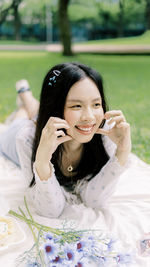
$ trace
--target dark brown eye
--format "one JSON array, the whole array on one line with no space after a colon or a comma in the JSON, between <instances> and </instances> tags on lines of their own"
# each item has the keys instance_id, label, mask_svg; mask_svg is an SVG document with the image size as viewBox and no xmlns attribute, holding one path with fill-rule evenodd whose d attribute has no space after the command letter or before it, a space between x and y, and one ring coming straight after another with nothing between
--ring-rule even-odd
<instances>
[{"instance_id":1,"label":"dark brown eye","mask_svg":"<svg viewBox=\"0 0 150 267\"><path fill-rule=\"evenodd\" d=\"M82 106L80 105L75 105L70 108L80 108Z\"/></svg>"}]
</instances>

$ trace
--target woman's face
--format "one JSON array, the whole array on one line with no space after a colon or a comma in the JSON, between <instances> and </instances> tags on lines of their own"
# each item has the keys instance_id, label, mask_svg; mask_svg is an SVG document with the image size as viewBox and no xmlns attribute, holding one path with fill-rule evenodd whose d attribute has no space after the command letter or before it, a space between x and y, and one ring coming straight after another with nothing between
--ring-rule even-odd
<instances>
[{"instance_id":1,"label":"woman's face","mask_svg":"<svg viewBox=\"0 0 150 267\"><path fill-rule=\"evenodd\" d=\"M75 140L80 143L85 143L90 141L93 137L96 132L102 121L104 116L104 112L102 106L102 100L98 89L95 83L89 78L85 78L77 82L71 87L67 96L64 111L64 118L68 123L70 127L67 131L68 134Z\"/></svg>"}]
</instances>

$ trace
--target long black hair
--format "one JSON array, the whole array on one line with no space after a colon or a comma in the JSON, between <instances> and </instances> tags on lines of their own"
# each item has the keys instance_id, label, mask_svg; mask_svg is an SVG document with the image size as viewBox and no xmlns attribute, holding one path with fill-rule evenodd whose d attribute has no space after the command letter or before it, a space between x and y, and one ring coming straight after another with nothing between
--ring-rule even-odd
<instances>
[{"instance_id":1,"label":"long black hair","mask_svg":"<svg viewBox=\"0 0 150 267\"><path fill-rule=\"evenodd\" d=\"M42 130L50 117L58 117L63 119L64 109L65 104L67 95L71 87L78 81L87 77L91 79L96 85L100 93L102 101L102 107L105 114L107 107L104 94L102 77L98 72L91 68L81 63L74 62L72 63L65 63L54 66L47 74L44 79L40 99L40 104L36 127L35 136L33 144L32 157L31 163L33 168L33 162L35 161L36 153L41 138ZM106 152L102 142L101 135L95 134L90 142L83 144L84 150L81 160L76 170L76 174L73 179L69 179L64 176L61 171L58 163L58 159L61 160L62 153L62 149L63 145L59 145L55 152L53 153L51 161L54 164L55 174L60 184L64 186L72 189L78 180L82 179L88 175L89 180L93 178L101 169L105 165L109 158L108 154ZM30 186L35 185L35 179L33 176Z\"/></svg>"}]
</instances>

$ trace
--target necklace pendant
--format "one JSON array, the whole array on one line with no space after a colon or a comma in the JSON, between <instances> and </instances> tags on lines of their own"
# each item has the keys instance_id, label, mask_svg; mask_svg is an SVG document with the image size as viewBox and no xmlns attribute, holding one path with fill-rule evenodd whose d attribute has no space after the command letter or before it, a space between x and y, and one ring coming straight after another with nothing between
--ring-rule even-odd
<instances>
[{"instance_id":1,"label":"necklace pendant","mask_svg":"<svg viewBox=\"0 0 150 267\"><path fill-rule=\"evenodd\" d=\"M73 170L73 169L72 165L69 165L67 169L68 172L72 172Z\"/></svg>"}]
</instances>

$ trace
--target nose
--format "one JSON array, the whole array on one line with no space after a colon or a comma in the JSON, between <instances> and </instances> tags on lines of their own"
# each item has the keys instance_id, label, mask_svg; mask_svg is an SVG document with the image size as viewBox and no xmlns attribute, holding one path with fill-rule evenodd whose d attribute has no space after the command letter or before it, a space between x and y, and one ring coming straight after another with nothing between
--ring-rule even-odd
<instances>
[{"instance_id":1,"label":"nose","mask_svg":"<svg viewBox=\"0 0 150 267\"><path fill-rule=\"evenodd\" d=\"M81 120L84 121L92 122L95 118L93 113L93 109L89 107L85 109L82 111L81 118Z\"/></svg>"}]
</instances>

